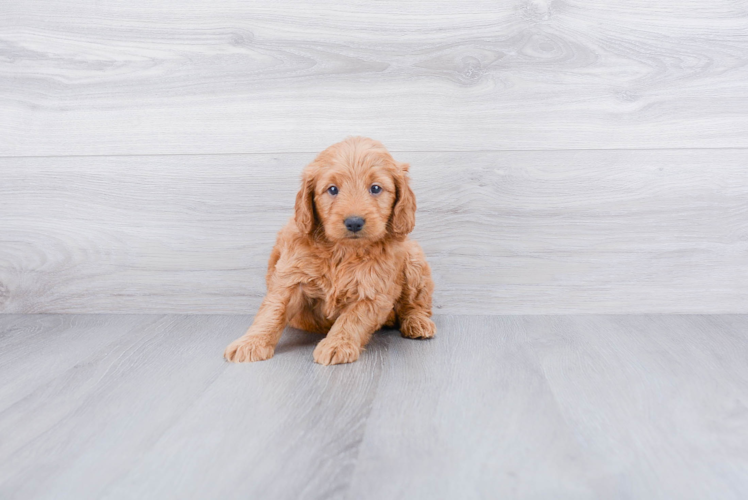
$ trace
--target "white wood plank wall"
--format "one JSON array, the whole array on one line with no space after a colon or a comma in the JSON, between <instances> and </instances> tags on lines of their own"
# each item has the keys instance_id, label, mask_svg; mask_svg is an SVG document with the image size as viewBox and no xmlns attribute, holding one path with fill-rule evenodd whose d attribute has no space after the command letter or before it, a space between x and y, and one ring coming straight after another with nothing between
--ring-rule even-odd
<instances>
[{"instance_id":1,"label":"white wood plank wall","mask_svg":"<svg viewBox=\"0 0 748 500\"><path fill-rule=\"evenodd\" d=\"M0 312L148 313L252 313L262 297L265 262L277 229L290 217L300 169L320 150L350 134L380 138L400 160L410 161L419 207L417 232L435 271L437 312L464 314L560 313L748 313L748 1L578 1L262 2L191 0L152 2L6 0L0 3Z\"/></svg>"}]
</instances>

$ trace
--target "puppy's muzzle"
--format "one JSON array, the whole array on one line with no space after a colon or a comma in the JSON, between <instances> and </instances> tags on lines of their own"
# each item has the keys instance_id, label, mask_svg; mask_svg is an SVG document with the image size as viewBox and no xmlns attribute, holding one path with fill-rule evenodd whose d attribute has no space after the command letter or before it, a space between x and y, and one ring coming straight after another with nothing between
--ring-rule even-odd
<instances>
[{"instance_id":1,"label":"puppy's muzzle","mask_svg":"<svg viewBox=\"0 0 748 500\"><path fill-rule=\"evenodd\" d=\"M362 217L349 217L344 220L344 224L348 231L355 233L359 232L364 227L365 221Z\"/></svg>"}]
</instances>

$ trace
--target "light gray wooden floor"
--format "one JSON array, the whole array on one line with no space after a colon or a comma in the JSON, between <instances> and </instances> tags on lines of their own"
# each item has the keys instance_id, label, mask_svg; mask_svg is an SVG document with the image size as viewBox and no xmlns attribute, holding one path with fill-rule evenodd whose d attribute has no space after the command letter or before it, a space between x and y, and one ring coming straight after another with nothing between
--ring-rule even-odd
<instances>
[{"instance_id":1,"label":"light gray wooden floor","mask_svg":"<svg viewBox=\"0 0 748 500\"><path fill-rule=\"evenodd\" d=\"M250 316L2 315L0 323L0 498L507 498L747 498L748 487L748 316L437 316L439 335L432 341L408 341L392 331L379 333L358 363L331 368L312 364L312 347L320 337L295 330L287 331L272 361L232 366L220 358L224 345L246 329Z\"/></svg>"}]
</instances>

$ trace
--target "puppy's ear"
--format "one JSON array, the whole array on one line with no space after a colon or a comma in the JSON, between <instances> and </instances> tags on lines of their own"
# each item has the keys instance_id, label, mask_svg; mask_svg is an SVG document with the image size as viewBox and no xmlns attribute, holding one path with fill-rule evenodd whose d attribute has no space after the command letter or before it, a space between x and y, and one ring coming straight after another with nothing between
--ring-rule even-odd
<instances>
[{"instance_id":1,"label":"puppy's ear","mask_svg":"<svg viewBox=\"0 0 748 500\"><path fill-rule=\"evenodd\" d=\"M314 205L315 169L310 165L304 169L302 176L302 183L301 188L297 194L295 204L295 221L300 231L305 234L310 234L316 229L317 222Z\"/></svg>"},{"instance_id":2,"label":"puppy's ear","mask_svg":"<svg viewBox=\"0 0 748 500\"><path fill-rule=\"evenodd\" d=\"M391 231L393 235L398 238L403 238L413 230L415 223L416 201L414 193L410 187L408 174L409 164L405 163L399 163L397 171L394 178L396 189L396 199L393 208L391 219Z\"/></svg>"}]
</instances>

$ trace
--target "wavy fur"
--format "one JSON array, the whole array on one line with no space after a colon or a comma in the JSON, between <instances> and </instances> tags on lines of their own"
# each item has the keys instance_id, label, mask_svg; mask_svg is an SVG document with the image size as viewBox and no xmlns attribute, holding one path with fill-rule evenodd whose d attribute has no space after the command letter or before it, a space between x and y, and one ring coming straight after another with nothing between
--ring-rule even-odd
<instances>
[{"instance_id":1,"label":"wavy fur","mask_svg":"<svg viewBox=\"0 0 748 500\"><path fill-rule=\"evenodd\" d=\"M303 170L301 188L296 198L294 218L280 231L270 257L266 279L268 292L252 325L245 335L230 344L224 354L227 360L235 362L256 361L270 358L286 325L327 335L314 350L314 361L326 365L352 362L356 360L374 332L383 326L399 326L403 336L411 338L431 338L436 330L431 315L433 284L428 264L419 245L407 236L415 227L416 198L409 185L408 164L396 162L380 142L361 137L351 137L326 149ZM344 221L351 216L364 218L363 230L356 233L349 232ZM370 188L374 183L383 189L374 195ZM327 190L334 185L339 189L335 196Z\"/></svg>"}]
</instances>

